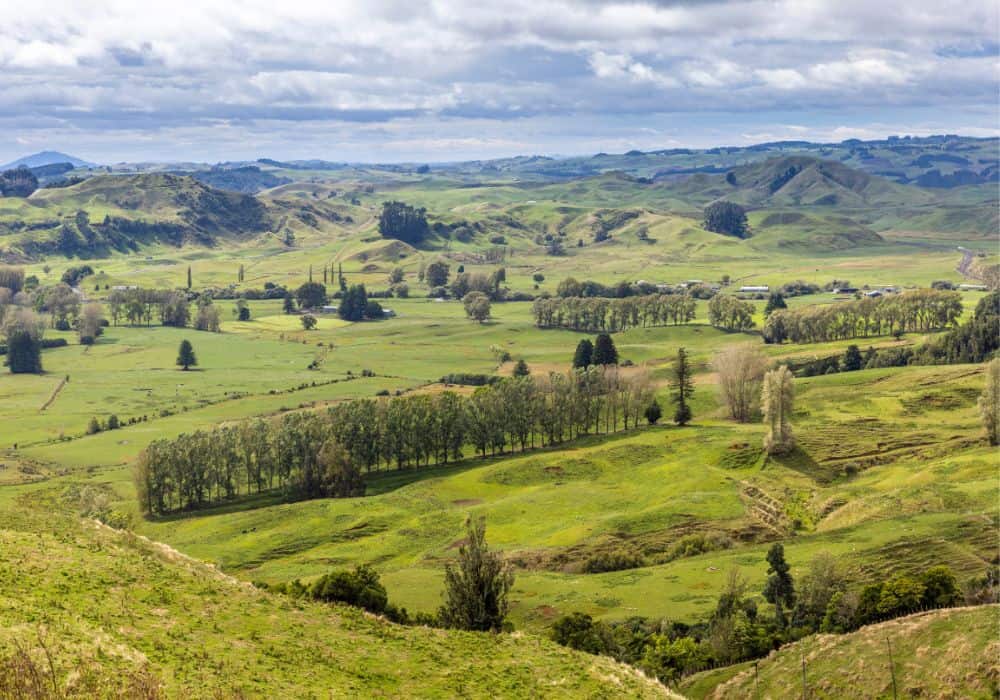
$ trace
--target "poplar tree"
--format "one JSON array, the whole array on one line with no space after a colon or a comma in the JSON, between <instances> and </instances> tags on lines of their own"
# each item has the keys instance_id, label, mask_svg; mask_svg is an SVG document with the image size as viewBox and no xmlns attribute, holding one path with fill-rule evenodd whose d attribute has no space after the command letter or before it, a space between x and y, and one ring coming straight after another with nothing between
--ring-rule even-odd
<instances>
[{"instance_id":1,"label":"poplar tree","mask_svg":"<svg viewBox=\"0 0 1000 700\"><path fill-rule=\"evenodd\" d=\"M995 358L986 365L986 382L978 403L980 413L990 445L997 445L1000 440L1000 358Z\"/></svg>"},{"instance_id":2,"label":"poplar tree","mask_svg":"<svg viewBox=\"0 0 1000 700\"><path fill-rule=\"evenodd\" d=\"M761 400L764 421L768 428L764 441L765 451L771 455L785 453L794 448L794 438L789 421L792 413L794 398L793 375L786 365L767 372L764 378Z\"/></svg>"}]
</instances>

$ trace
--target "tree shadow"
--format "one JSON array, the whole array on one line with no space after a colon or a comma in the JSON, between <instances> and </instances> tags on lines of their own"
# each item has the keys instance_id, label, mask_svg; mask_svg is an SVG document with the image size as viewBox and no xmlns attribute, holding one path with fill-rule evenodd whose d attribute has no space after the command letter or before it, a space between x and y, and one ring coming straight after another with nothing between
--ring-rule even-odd
<instances>
[{"instance_id":1,"label":"tree shadow","mask_svg":"<svg viewBox=\"0 0 1000 700\"><path fill-rule=\"evenodd\" d=\"M771 455L770 461L780 466L802 474L820 484L827 484L831 483L844 474L839 466L831 464L824 464L817 461L800 446L796 445L792 451L781 455Z\"/></svg>"}]
</instances>

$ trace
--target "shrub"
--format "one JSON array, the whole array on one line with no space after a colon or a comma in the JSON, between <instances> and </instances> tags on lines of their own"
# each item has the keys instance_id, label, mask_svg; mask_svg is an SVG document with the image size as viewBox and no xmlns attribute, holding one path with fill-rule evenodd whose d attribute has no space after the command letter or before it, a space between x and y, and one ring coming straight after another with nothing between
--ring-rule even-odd
<instances>
[{"instance_id":1,"label":"shrub","mask_svg":"<svg viewBox=\"0 0 1000 700\"><path fill-rule=\"evenodd\" d=\"M358 607L377 614L384 612L388 603L388 597L376 571L365 565L359 565L352 571L333 572L322 576L309 587L308 594L312 599L327 602L339 602Z\"/></svg>"},{"instance_id":2,"label":"shrub","mask_svg":"<svg viewBox=\"0 0 1000 700\"><path fill-rule=\"evenodd\" d=\"M551 639L561 645L593 654L609 654L613 643L608 627L602 623L594 621L590 615L578 611L560 618L553 624L550 634Z\"/></svg>"},{"instance_id":3,"label":"shrub","mask_svg":"<svg viewBox=\"0 0 1000 700\"><path fill-rule=\"evenodd\" d=\"M470 386L483 386L496 383L500 380L500 377L493 375L470 373L452 373L441 377L440 382L444 384L452 384Z\"/></svg>"},{"instance_id":4,"label":"shrub","mask_svg":"<svg viewBox=\"0 0 1000 700\"><path fill-rule=\"evenodd\" d=\"M596 554L588 558L584 563L582 569L584 573L599 573L639 568L645 565L645 561L641 554L624 551L615 551Z\"/></svg>"}]
</instances>

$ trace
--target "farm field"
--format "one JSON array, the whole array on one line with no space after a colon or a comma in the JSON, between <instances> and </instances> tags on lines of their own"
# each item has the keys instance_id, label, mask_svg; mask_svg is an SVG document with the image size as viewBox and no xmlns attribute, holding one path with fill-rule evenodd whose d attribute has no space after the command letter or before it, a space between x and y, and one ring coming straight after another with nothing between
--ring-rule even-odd
<instances>
[{"instance_id":1,"label":"farm field","mask_svg":"<svg viewBox=\"0 0 1000 700\"><path fill-rule=\"evenodd\" d=\"M728 569L741 566L754 585L764 579L766 542L778 533L792 535L785 543L791 563L802 566L820 550L848 558L857 576L875 570L915 571L937 560L971 576L988 562L997 514L994 501L995 453L976 447L978 428L973 401L981 374L975 366L920 370L875 370L803 380L801 406L796 418L802 449L787 460L766 460L757 446L763 434L758 426L737 427L716 417L699 420L697 427L647 429L607 439L591 438L568 448L479 463L479 459L402 476L392 472L369 481L371 496L360 502L316 501L257 508L243 512L174 517L144 525L140 531L249 579L273 583L318 575L330 567L364 560L382 569L390 594L410 609L432 612L439 601L442 569L467 513L487 515L492 540L526 567L518 577L513 614L519 623L541 628L553 617L576 609L610 619L635 614L691 620L710 609ZM592 554L624 548L648 553L652 563L681 538L692 533L725 535L733 541L732 548L634 570L603 574L581 574L580 567ZM754 499L765 501L774 525L753 514ZM889 465L866 466L869 461L890 461ZM946 411L922 406L945 403Z\"/></svg>"},{"instance_id":2,"label":"farm field","mask_svg":"<svg viewBox=\"0 0 1000 700\"><path fill-rule=\"evenodd\" d=\"M292 181L251 195L215 190L191 176L148 171L91 174L80 184L39 190L26 200L0 196L0 253L36 287L0 298L0 316L36 310L45 323L44 339L67 344L41 350L42 372L0 375L0 582L0 668L18 643L51 650L63 678L79 666L102 682L155 683L168 697L349 695L387 697L748 697L748 654L724 656L735 663L702 674L665 674L650 650L673 634L715 655L714 620L738 572L748 619L781 649L757 648L762 698L794 695L795 658L809 655L818 693L834 697L863 673L858 661L892 628L907 688L932 697L950 684L972 697L989 697L996 670L963 650L990 645L997 607L956 607L834 635L797 622L776 632L780 613L766 595L776 543L797 586L807 587L816 561L834 559L850 592L885 579L909 581L943 565L954 575L955 607L997 567L999 455L987 439L978 402L988 382L987 364L923 353L974 324L996 294L965 288L949 297L963 305L948 326L816 342L764 343L770 292L814 286L781 298L790 311L837 311L882 284L913 293L992 281L996 193L983 184L938 189L908 185L804 155L731 162L734 186L721 171L658 179L644 166L559 179L515 165L500 174L462 163L426 176L377 168L264 168ZM554 297L568 278L634 291L633 282L687 284L669 291L693 298L693 317L681 325L643 325L611 333L621 378L647 387L663 417L608 434L597 428L559 444L479 458L468 435L447 463L357 464L357 488L342 497L304 497L293 488L240 488L171 512L144 512L139 466L157 445L221 427L268 426L365 398L383 411L393 400L452 391L469 401L479 385L526 373L539 386L571 368L579 343L597 333L536 326L532 297ZM469 543L465 522L479 519L514 575L504 633L484 634L429 627L446 597L446 572ZM733 421L722 394L720 355L751 347L762 366L794 368L793 450L767 454L763 417ZM413 625L293 595L330 574L368 566ZM46 295L67 275L70 299L111 319L121 292L160 290L142 322L119 318L87 345L70 322L58 330ZM613 632L650 625L646 651L623 665L585 645L556 645L560 624L576 613ZM392 315L351 322L319 304L286 313L284 299L309 281L324 283L323 305L339 305L361 283ZM471 321L462 301L432 288L427 270L445 262L450 283L463 273L492 276L488 319ZM426 208L427 237L413 244L380 234L381 203L391 199ZM701 211L722 196L747 204L749 238L708 231ZM219 311L218 333L160 324L172 297L193 317L208 305ZM709 312L711 295L745 298L750 326L730 331ZM680 349L691 365L690 425L673 424ZM190 341L198 362L186 371L177 364L182 341ZM881 675L864 690L876 698L888 693ZM81 242L69 257L57 248L75 232ZM952 649L932 668L920 663L943 648ZM769 285L767 293L740 294L742 285ZM969 333L962 349L993 341ZM300 454L279 467L305 468ZM860 369L845 367L855 345ZM324 435L306 449L322 454Z\"/></svg>"}]
</instances>

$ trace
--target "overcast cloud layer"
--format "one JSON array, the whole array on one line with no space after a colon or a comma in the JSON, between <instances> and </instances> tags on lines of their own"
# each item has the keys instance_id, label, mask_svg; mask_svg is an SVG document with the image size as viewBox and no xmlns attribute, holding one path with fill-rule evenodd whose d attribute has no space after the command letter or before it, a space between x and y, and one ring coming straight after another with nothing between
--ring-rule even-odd
<instances>
[{"instance_id":1,"label":"overcast cloud layer","mask_svg":"<svg viewBox=\"0 0 1000 700\"><path fill-rule=\"evenodd\" d=\"M508 0L499 3L446 0L372 0L357 2L175 0L169 3L104 0L0 1L0 162L40 149L62 150L96 161L243 159L261 157L375 161L402 160L438 161L537 153L586 153L646 148L743 144L778 139L836 140L902 134L954 133L994 136L998 130L998 5L995 0L934 1L848 0L602 2L598 0Z\"/></svg>"}]
</instances>

